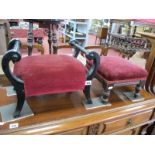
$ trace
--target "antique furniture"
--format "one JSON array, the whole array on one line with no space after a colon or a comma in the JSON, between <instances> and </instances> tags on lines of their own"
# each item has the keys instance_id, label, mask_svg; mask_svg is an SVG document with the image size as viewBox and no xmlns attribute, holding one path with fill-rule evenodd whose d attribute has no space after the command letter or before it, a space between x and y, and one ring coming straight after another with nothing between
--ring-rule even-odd
<instances>
[{"instance_id":1,"label":"antique furniture","mask_svg":"<svg viewBox=\"0 0 155 155\"><path fill-rule=\"evenodd\" d=\"M92 46L86 46L85 49L91 50L95 50L100 56L107 56L108 52L108 47L100 45L96 45ZM99 52L97 52L97 51L98 51Z\"/></svg>"},{"instance_id":2,"label":"antique furniture","mask_svg":"<svg viewBox=\"0 0 155 155\"><path fill-rule=\"evenodd\" d=\"M143 52L148 53L150 52L151 44L148 40L141 38L133 37L125 35L117 34L110 33L109 36L110 38L108 43L109 47L116 49L118 51L119 51L123 58L128 58L128 59L132 57L136 52Z\"/></svg>"},{"instance_id":3,"label":"antique furniture","mask_svg":"<svg viewBox=\"0 0 155 155\"><path fill-rule=\"evenodd\" d=\"M142 89L141 93L144 97L144 101L132 102L125 97L120 94L121 92L134 90L132 86L128 86L126 87L119 87L114 91L112 91L110 101L112 104L111 106L98 108L89 110L86 110L82 102L84 98L83 93L79 92L75 92L71 94L68 93L51 95L47 95L32 97L28 98L28 103L32 109L34 111L35 115L23 119L17 120L3 124L0 123L0 134L14 134L18 135L25 134L29 135L31 134L56 135L54 134L63 135L112 135L110 134L119 135L129 135L148 134L152 134L151 130L149 130L155 122L155 97ZM0 106L9 104L17 101L15 96L10 97L6 96L6 89L1 87L0 90L1 97L0 98ZM101 83L94 79L92 87L91 92L92 99L102 95L103 89ZM14 129L10 127L14 125Z\"/></svg>"},{"instance_id":4,"label":"antique furniture","mask_svg":"<svg viewBox=\"0 0 155 155\"><path fill-rule=\"evenodd\" d=\"M11 27L14 26L18 26L19 24L19 19L10 19L8 20L9 22Z\"/></svg>"},{"instance_id":5,"label":"antique furniture","mask_svg":"<svg viewBox=\"0 0 155 155\"><path fill-rule=\"evenodd\" d=\"M148 72L149 73L148 78L147 78L145 87L148 92L150 92L150 93L155 95L155 88L154 90L155 86L154 88L155 82L155 69L154 71L155 63L155 35L152 33L140 32L139 34L146 39L147 39L151 42L152 46L151 47L151 51L147 60L146 65L146 69Z\"/></svg>"},{"instance_id":6,"label":"antique furniture","mask_svg":"<svg viewBox=\"0 0 155 155\"><path fill-rule=\"evenodd\" d=\"M129 91L133 91L135 87L129 86L124 87L118 87L112 90L110 100L112 106L98 108L89 110L86 110L82 102L85 96L80 92L75 92L71 94L67 93L63 94L47 95L32 97L28 98L28 103L31 107L35 114L34 116L28 117L20 120L16 120L12 122L8 122L4 124L0 123L0 134L38 134L49 135L53 134L72 135L130 135L137 135L141 134L146 135L151 134L155 124L155 100L154 96L144 90L141 90L141 93L145 100L141 101L133 102L124 96L122 92ZM150 90L153 89L155 82L154 76L153 76L155 68L154 67L154 59L150 57L147 64L149 64L147 68L150 70L147 79L148 83L144 86ZM7 97L5 87L1 87L0 90L1 97L0 100L0 106L10 104L17 101L16 96ZM103 89L102 85L99 81L94 79L93 84L91 90L91 98L93 99L102 95ZM4 83L5 82L0 79L0 82ZM10 85L5 79L6 84ZM14 129L10 127L14 125ZM151 52L154 52L153 48Z\"/></svg>"},{"instance_id":7,"label":"antique furniture","mask_svg":"<svg viewBox=\"0 0 155 155\"><path fill-rule=\"evenodd\" d=\"M11 37L10 33L10 29L9 22L7 20L1 19L0 20L0 55L3 55L6 50L7 50L7 46Z\"/></svg>"},{"instance_id":8,"label":"antique furniture","mask_svg":"<svg viewBox=\"0 0 155 155\"><path fill-rule=\"evenodd\" d=\"M127 27L127 33L126 31L127 36L130 36L131 32L131 20L127 19L110 19L110 23L108 31L108 43L110 39L110 34L113 33L117 34L122 32L119 32L119 28L117 31L117 29L115 30L113 26L115 23L115 27L117 25L121 26L119 25L126 25Z\"/></svg>"},{"instance_id":9,"label":"antique furniture","mask_svg":"<svg viewBox=\"0 0 155 155\"><path fill-rule=\"evenodd\" d=\"M113 56L100 56L100 65L97 70L95 77L102 83L104 89L102 99L105 104L106 102L107 104L110 93L111 89L112 89L115 87L129 85L136 85L135 92L134 94L133 92L133 100L135 97L135 99L139 97L141 88L144 86L147 76L147 71L140 67L132 63L125 59L119 57ZM91 63L92 62L88 61L87 65L88 69L90 64L91 66ZM91 49L91 47L88 48Z\"/></svg>"},{"instance_id":10,"label":"antique furniture","mask_svg":"<svg viewBox=\"0 0 155 155\"><path fill-rule=\"evenodd\" d=\"M34 44L33 45L33 49L37 49L39 53L40 51L41 55L44 55L44 51L45 53L44 49L40 44L36 43ZM21 49L27 49L28 47L27 43L22 42L21 45Z\"/></svg>"},{"instance_id":11,"label":"antique furniture","mask_svg":"<svg viewBox=\"0 0 155 155\"><path fill-rule=\"evenodd\" d=\"M149 26L154 27L153 24L153 20L147 20L139 19L141 20L132 19L128 20L130 19L121 20L115 19L111 19L110 21L110 25L108 35L108 42L109 46L119 51L122 56L122 57L130 59L138 50L138 52L140 51L145 52L145 55L148 55L149 52L151 47L151 43L147 40L143 38L141 38L139 34L138 36L136 32L137 26ZM112 30L113 26L114 23L119 25L120 29L121 28L121 24L125 25L126 33L124 34L120 33L122 32L114 31Z\"/></svg>"},{"instance_id":12,"label":"antique furniture","mask_svg":"<svg viewBox=\"0 0 155 155\"><path fill-rule=\"evenodd\" d=\"M60 34L61 32L64 36L64 43L67 43L68 41L75 40L81 41L83 46L86 46L87 45L88 35L89 23L89 19L86 19L82 20L64 20L64 26L60 27Z\"/></svg>"},{"instance_id":13,"label":"antique furniture","mask_svg":"<svg viewBox=\"0 0 155 155\"><path fill-rule=\"evenodd\" d=\"M35 96L47 94L55 94L59 93L72 92L76 91L83 90L86 97L86 101L88 104L92 104L90 94L90 90L91 84L86 83L92 80L97 68L99 64L99 57L97 53L93 52L88 52L84 49L79 46L74 46L76 52L75 57L77 57L80 52L84 53L89 60L93 60L93 63L90 69L86 73L86 69L76 58L64 55L42 55L28 56L21 59L20 48L20 41L17 39L15 39L10 41L7 53L4 56L2 60L2 67L4 72L7 77L11 82L17 94L17 104L15 112L13 117L19 117L26 97L27 98L31 96ZM13 73L10 72L9 63L11 60L15 64ZM73 42L70 44L74 44L74 40Z\"/></svg>"},{"instance_id":14,"label":"antique furniture","mask_svg":"<svg viewBox=\"0 0 155 155\"><path fill-rule=\"evenodd\" d=\"M136 91L132 94L135 99L139 97L140 95L140 91L144 85L147 77L147 71L140 67L122 58L110 56L105 56L107 57L102 56L100 65L97 71L96 78L103 84L104 90L103 94L103 98L102 98L104 102L108 102L108 98L110 94L111 89L118 86L132 85L136 85L135 90Z\"/></svg>"},{"instance_id":15,"label":"antique furniture","mask_svg":"<svg viewBox=\"0 0 155 155\"><path fill-rule=\"evenodd\" d=\"M33 42L33 23L36 22L34 23L39 23L39 27L48 29L48 38L49 50L49 54L51 54L53 50L53 54L56 54L57 52L57 33L59 25L59 24L61 20L53 19L26 19L24 20L29 22L29 27L28 38L27 42L28 40L28 53L30 56L32 52Z\"/></svg>"},{"instance_id":16,"label":"antique furniture","mask_svg":"<svg viewBox=\"0 0 155 155\"><path fill-rule=\"evenodd\" d=\"M10 30L11 32L11 38L27 38L28 30L26 29L16 29L14 28ZM33 30L34 42L36 42L40 44L42 44L43 36L44 38L45 34L44 29L40 28L39 29L35 29Z\"/></svg>"},{"instance_id":17,"label":"antique furniture","mask_svg":"<svg viewBox=\"0 0 155 155\"><path fill-rule=\"evenodd\" d=\"M64 44L66 45L61 45L57 46L57 54L63 54L73 56L74 54L74 50L70 45ZM64 51L65 48L65 53Z\"/></svg>"},{"instance_id":18,"label":"antique furniture","mask_svg":"<svg viewBox=\"0 0 155 155\"><path fill-rule=\"evenodd\" d=\"M100 42L100 46L101 44L103 39L106 40L108 33L108 27L99 27L96 35L95 43L95 45L98 38Z\"/></svg>"}]
</instances>

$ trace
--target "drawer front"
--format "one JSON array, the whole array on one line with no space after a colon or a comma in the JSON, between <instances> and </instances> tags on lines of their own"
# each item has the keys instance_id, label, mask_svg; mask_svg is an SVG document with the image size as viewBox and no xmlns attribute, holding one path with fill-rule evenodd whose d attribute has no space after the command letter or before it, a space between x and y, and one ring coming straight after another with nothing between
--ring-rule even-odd
<instances>
[{"instance_id":1,"label":"drawer front","mask_svg":"<svg viewBox=\"0 0 155 155\"><path fill-rule=\"evenodd\" d=\"M149 120L151 116L152 112L152 110L149 110L151 111L147 111L136 115L134 115L120 119L116 120L110 121L105 122L104 125L105 126L103 131L102 132L106 134L110 133L124 129L131 127L135 125L137 125L145 122Z\"/></svg>"},{"instance_id":2,"label":"drawer front","mask_svg":"<svg viewBox=\"0 0 155 155\"><path fill-rule=\"evenodd\" d=\"M65 133L59 133L62 135L82 135L86 134L86 128L80 128L78 129L72 130L64 132Z\"/></svg>"},{"instance_id":3,"label":"drawer front","mask_svg":"<svg viewBox=\"0 0 155 155\"><path fill-rule=\"evenodd\" d=\"M128 130L122 131L115 133L112 134L117 135L138 135L141 127L139 127L137 128L130 129Z\"/></svg>"},{"instance_id":4,"label":"drawer front","mask_svg":"<svg viewBox=\"0 0 155 155\"><path fill-rule=\"evenodd\" d=\"M115 134L118 135L135 135L136 131L136 129L131 129L129 130L117 133Z\"/></svg>"}]
</instances>

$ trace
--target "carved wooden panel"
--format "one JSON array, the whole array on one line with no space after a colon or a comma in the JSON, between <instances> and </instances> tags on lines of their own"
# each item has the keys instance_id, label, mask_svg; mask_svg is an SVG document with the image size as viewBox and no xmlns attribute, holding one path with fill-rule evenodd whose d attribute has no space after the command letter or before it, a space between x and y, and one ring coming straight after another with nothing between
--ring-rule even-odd
<instances>
[{"instance_id":1,"label":"carved wooden panel","mask_svg":"<svg viewBox=\"0 0 155 155\"><path fill-rule=\"evenodd\" d=\"M88 127L88 135L97 135L100 127L100 124L95 124Z\"/></svg>"}]
</instances>

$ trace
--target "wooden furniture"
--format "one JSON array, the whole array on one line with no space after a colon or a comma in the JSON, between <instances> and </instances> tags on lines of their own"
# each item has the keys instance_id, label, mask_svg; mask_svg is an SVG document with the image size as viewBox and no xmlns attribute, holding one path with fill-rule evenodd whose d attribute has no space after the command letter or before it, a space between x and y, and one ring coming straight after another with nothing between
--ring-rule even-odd
<instances>
[{"instance_id":1,"label":"wooden furniture","mask_svg":"<svg viewBox=\"0 0 155 155\"><path fill-rule=\"evenodd\" d=\"M73 56L74 54L74 50L70 45L64 44L66 45L61 45L57 46L57 54L61 54ZM65 48L65 52L63 51Z\"/></svg>"},{"instance_id":2,"label":"wooden furniture","mask_svg":"<svg viewBox=\"0 0 155 155\"><path fill-rule=\"evenodd\" d=\"M39 27L48 29L48 39L49 49L49 53L50 55L53 51L53 54L56 54L57 52L57 36L58 24L59 24L61 20L51 19L25 19L25 21L29 22L29 29L27 43L28 41L28 54L30 55L32 54L33 44L33 23L39 23Z\"/></svg>"},{"instance_id":3,"label":"wooden furniture","mask_svg":"<svg viewBox=\"0 0 155 155\"><path fill-rule=\"evenodd\" d=\"M145 52L149 53L150 52L151 44L149 41L143 38L132 37L130 36L120 34L116 33L109 33L109 36L110 38L108 43L109 47L113 48L120 52L120 56L121 54L123 58L128 58L128 59L132 57L136 52Z\"/></svg>"},{"instance_id":4,"label":"wooden furniture","mask_svg":"<svg viewBox=\"0 0 155 155\"><path fill-rule=\"evenodd\" d=\"M42 54L40 55L44 55L44 49L40 44L36 43L34 44L33 45L33 50L34 48L38 49L38 51ZM27 43L21 43L21 49L27 49L28 47Z\"/></svg>"},{"instance_id":5,"label":"wooden furniture","mask_svg":"<svg viewBox=\"0 0 155 155\"><path fill-rule=\"evenodd\" d=\"M51 134L84 135L105 135L109 134L122 135L150 134L152 130L148 130L155 121L155 97L144 91L141 92L144 98L144 101L134 102L129 101L126 97L122 96L120 92L125 91L133 90L133 87L124 87L118 88L112 92L110 100L113 106L98 108L90 110L86 110L82 102L84 96L81 92L67 93L55 95L45 95L37 97L31 97L28 99L28 103L32 109L35 115L23 119L10 122L4 124L0 124L0 134L46 134L51 135ZM8 97L6 95L6 89L1 87L0 90L1 97L0 100L0 105L6 105L16 101L16 96ZM91 94L92 98L103 95L102 94L103 89L101 84L95 79L93 82ZM19 127L10 130L10 125L16 124Z\"/></svg>"},{"instance_id":6,"label":"wooden furniture","mask_svg":"<svg viewBox=\"0 0 155 155\"><path fill-rule=\"evenodd\" d=\"M101 56L107 56L108 52L108 47L103 46L99 45L96 45L92 46L87 46L84 48L92 51L93 50L97 51L96 50L98 51L99 49L99 52L96 52Z\"/></svg>"},{"instance_id":7,"label":"wooden furniture","mask_svg":"<svg viewBox=\"0 0 155 155\"><path fill-rule=\"evenodd\" d=\"M11 30L10 28L11 34L11 38L27 38L28 30L29 29L21 28L12 28ZM33 34L34 42L42 45L43 39L43 38L45 35L44 29L40 28L39 29L35 29L33 30Z\"/></svg>"},{"instance_id":8,"label":"wooden furniture","mask_svg":"<svg viewBox=\"0 0 155 155\"><path fill-rule=\"evenodd\" d=\"M115 88L116 87L120 87L129 85L135 85L135 91L130 93L133 100L138 99L141 95L140 96L140 91L143 87L144 85L148 74L146 70L122 58L111 56L101 56L100 59L100 66L99 66L95 75L95 76L102 84L104 89L102 99L104 103L107 103L109 101L110 95L111 90Z\"/></svg>"},{"instance_id":9,"label":"wooden furniture","mask_svg":"<svg viewBox=\"0 0 155 155\"><path fill-rule=\"evenodd\" d=\"M86 104L93 104L90 96L90 92L91 84L86 83L92 80L99 65L99 57L97 53L93 52L88 52L83 48L78 45L74 45L74 40L70 44L74 47L76 52L74 57L63 55L47 55L39 56L41 55L33 56L28 56L21 59L20 49L21 43L18 38L10 41L8 46L8 50L3 57L2 62L2 68L6 76L12 84L17 94L17 103L15 111L13 115L16 118L20 116L25 100L26 99L31 96L37 96L45 94L56 94L68 92L72 92L76 91L83 90L86 97ZM76 58L81 51L84 54L88 60L92 60L93 63L89 70L86 73L86 69ZM11 61L16 65L14 65L13 74L10 70L9 64ZM57 63L61 61L61 64ZM63 79L61 78L63 74ZM72 79L69 78L72 77Z\"/></svg>"},{"instance_id":10,"label":"wooden furniture","mask_svg":"<svg viewBox=\"0 0 155 155\"><path fill-rule=\"evenodd\" d=\"M10 19L8 20L9 22L11 27L14 26L18 26L19 24L19 19Z\"/></svg>"},{"instance_id":11,"label":"wooden furniture","mask_svg":"<svg viewBox=\"0 0 155 155\"><path fill-rule=\"evenodd\" d=\"M136 85L135 90L136 91L132 94L132 98L135 99L139 98L140 96L140 91L144 85L148 74L146 70L122 58L111 56L100 55L100 64L95 75L95 79L96 78L102 83L104 90L102 98L102 101L106 104L110 95L110 91L115 87L117 87L129 85ZM88 60L87 67L90 68L91 64L90 60L89 62ZM87 49L91 49L95 48L92 45L92 48L91 47L87 47ZM107 48L104 49L106 49L105 54L108 55L107 54ZM104 52L103 49L102 52ZM104 53L102 53L100 54L104 54Z\"/></svg>"},{"instance_id":12,"label":"wooden furniture","mask_svg":"<svg viewBox=\"0 0 155 155\"><path fill-rule=\"evenodd\" d=\"M10 29L9 22L6 20L0 19L0 55L2 55L6 52L7 48L7 46L11 37L10 33Z\"/></svg>"},{"instance_id":13,"label":"wooden furniture","mask_svg":"<svg viewBox=\"0 0 155 155\"><path fill-rule=\"evenodd\" d=\"M82 135L105 135L109 134L122 135L152 134L154 127L155 123L155 100L154 96L147 92L142 89L141 94L144 98L144 100L136 102L132 102L127 99L121 92L128 91L132 91L135 89L131 86L127 86L125 87L119 87L114 90L112 90L111 95L110 102L113 106L102 107L90 110L86 110L82 102L84 96L82 92L67 93L54 95L44 95L37 97L31 97L27 99L28 103L33 111L35 115L30 117L3 124L0 123L0 134L45 134L49 135L53 134ZM0 91L1 96L0 101L0 106L9 104L17 101L15 96L10 97L6 96L6 88L1 86ZM93 80L91 95L92 99L101 96L103 91L102 84L97 81L98 80ZM5 79L0 81L0 82L4 83L5 81L5 86L10 84ZM10 129L11 125L16 125L16 128Z\"/></svg>"},{"instance_id":14,"label":"wooden furniture","mask_svg":"<svg viewBox=\"0 0 155 155\"><path fill-rule=\"evenodd\" d=\"M150 93L155 95L155 34L143 32L139 32L140 35L145 38L149 40L151 43L152 44L151 51L147 60L146 64L146 68L149 73L149 75L147 79L146 84L145 86L147 91L150 92Z\"/></svg>"},{"instance_id":15,"label":"wooden furniture","mask_svg":"<svg viewBox=\"0 0 155 155\"><path fill-rule=\"evenodd\" d=\"M155 62L153 58L155 54L153 54L155 50L153 45L147 64L147 68L149 71L149 75L147 79L146 87L147 91L142 90L140 94L144 97L144 101L133 102L129 101L121 92L128 91L132 91L135 89L131 86L117 88L111 92L110 102L113 106L99 108L88 110L85 109L82 102L84 95L80 92L59 94L57 95L44 95L37 97L31 97L28 99L28 103L36 115L29 117L19 120L13 122L9 122L4 124L0 123L0 134L49 134L47 135L56 134L63 134L72 135L70 134L78 135L91 135L89 134L98 135L104 135L108 134L123 135L149 134L153 134L152 132L155 126L155 98L152 91L154 87L155 82L154 75L155 67ZM7 97L6 92L6 88L3 86L5 81L5 86L11 84L5 79L0 79L0 82L2 82L3 87L0 87L0 106L9 104L13 102L17 102L16 96ZM95 98L102 95L103 89L101 84L95 79L93 82L91 93L91 97ZM154 40L155 37L149 34L144 34ZM16 125L16 128L10 129L11 125ZM151 42L154 44L154 41Z\"/></svg>"},{"instance_id":16,"label":"wooden furniture","mask_svg":"<svg viewBox=\"0 0 155 155\"><path fill-rule=\"evenodd\" d=\"M71 40L75 40L75 39L83 43L81 44L84 46L88 45L87 44L88 36L88 30L89 20L65 20L64 23L64 27L62 27L60 28L60 32L65 36L64 39L64 43L67 43L67 36L69 39L68 38L69 42Z\"/></svg>"},{"instance_id":17,"label":"wooden furniture","mask_svg":"<svg viewBox=\"0 0 155 155\"><path fill-rule=\"evenodd\" d=\"M99 27L96 35L95 44L96 44L98 38L100 42L100 46L101 44L103 39L106 40L108 33L108 27Z\"/></svg>"}]
</instances>

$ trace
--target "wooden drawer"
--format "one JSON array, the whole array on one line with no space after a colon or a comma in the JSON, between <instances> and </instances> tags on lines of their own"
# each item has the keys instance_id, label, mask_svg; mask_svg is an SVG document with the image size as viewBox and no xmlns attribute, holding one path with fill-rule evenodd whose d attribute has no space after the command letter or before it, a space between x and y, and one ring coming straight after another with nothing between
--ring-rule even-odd
<instances>
[{"instance_id":1,"label":"wooden drawer","mask_svg":"<svg viewBox=\"0 0 155 155\"><path fill-rule=\"evenodd\" d=\"M102 130L102 134L107 134L118 131L124 129L131 127L134 127L132 126L137 125L145 122L149 120L151 116L152 112L152 110L150 110L139 114L133 115L120 119L110 121L104 122L104 129Z\"/></svg>"},{"instance_id":2,"label":"wooden drawer","mask_svg":"<svg viewBox=\"0 0 155 155\"><path fill-rule=\"evenodd\" d=\"M136 131L136 129L129 129L131 130L127 130L122 132L116 133L116 135L135 135Z\"/></svg>"},{"instance_id":3,"label":"wooden drawer","mask_svg":"<svg viewBox=\"0 0 155 155\"><path fill-rule=\"evenodd\" d=\"M113 135L138 135L141 127L137 127L139 128L136 128L124 130L118 131L120 132L113 133Z\"/></svg>"},{"instance_id":4,"label":"wooden drawer","mask_svg":"<svg viewBox=\"0 0 155 155\"><path fill-rule=\"evenodd\" d=\"M59 133L62 135L82 135L86 134L86 128L80 128L78 129L72 130L64 132L65 133Z\"/></svg>"}]
</instances>

